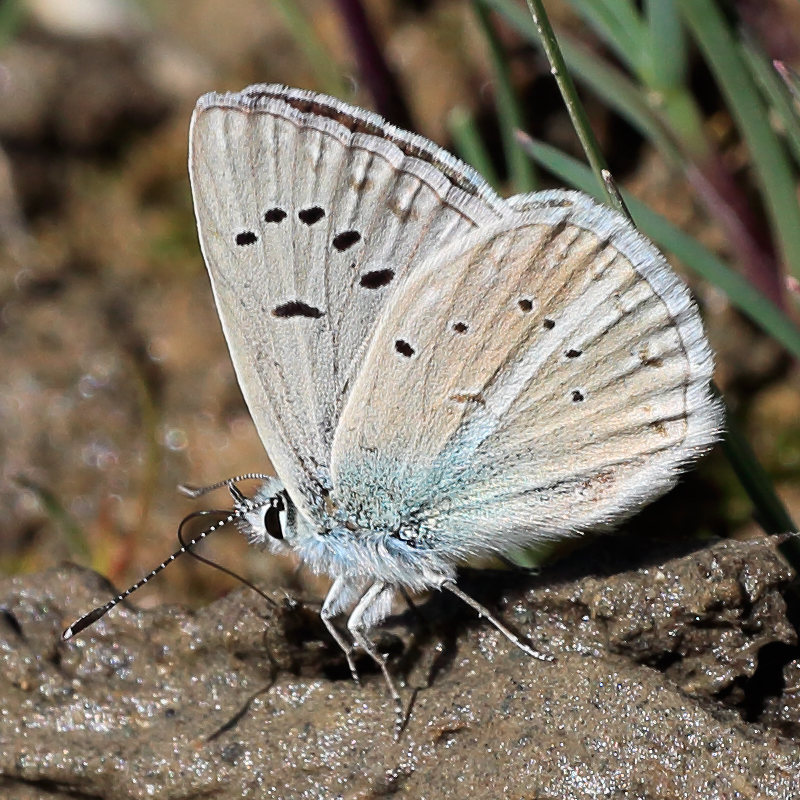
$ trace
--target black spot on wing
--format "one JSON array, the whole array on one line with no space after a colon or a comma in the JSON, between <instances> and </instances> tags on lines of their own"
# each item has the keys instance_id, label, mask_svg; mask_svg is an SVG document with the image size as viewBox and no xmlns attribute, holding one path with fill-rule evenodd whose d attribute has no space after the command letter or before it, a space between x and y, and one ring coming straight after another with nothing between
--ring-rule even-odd
<instances>
[{"instance_id":1,"label":"black spot on wing","mask_svg":"<svg viewBox=\"0 0 800 800\"><path fill-rule=\"evenodd\" d=\"M555 322L551 319L547 318L545 318L542 323L544 328L548 330L552 330L555 326Z\"/></svg>"},{"instance_id":2,"label":"black spot on wing","mask_svg":"<svg viewBox=\"0 0 800 800\"><path fill-rule=\"evenodd\" d=\"M582 355L582 351L575 349L570 349L565 354L567 358L571 359L576 358Z\"/></svg>"},{"instance_id":3,"label":"black spot on wing","mask_svg":"<svg viewBox=\"0 0 800 800\"><path fill-rule=\"evenodd\" d=\"M395 350L401 355L407 358L412 357L415 353L414 348L407 342L403 340L399 339L395 341Z\"/></svg>"},{"instance_id":4,"label":"black spot on wing","mask_svg":"<svg viewBox=\"0 0 800 800\"><path fill-rule=\"evenodd\" d=\"M584 394L579 390L577 389L572 391L571 397L573 402L582 402L585 398Z\"/></svg>"},{"instance_id":5,"label":"black spot on wing","mask_svg":"<svg viewBox=\"0 0 800 800\"><path fill-rule=\"evenodd\" d=\"M323 314L321 310L300 301L290 301L286 303L275 307L272 312L273 316L280 318L285 318L302 317L314 319L320 318Z\"/></svg>"},{"instance_id":6,"label":"black spot on wing","mask_svg":"<svg viewBox=\"0 0 800 800\"><path fill-rule=\"evenodd\" d=\"M361 240L361 235L358 231L350 230L341 233L335 236L332 242L337 251L341 252L347 250Z\"/></svg>"},{"instance_id":7,"label":"black spot on wing","mask_svg":"<svg viewBox=\"0 0 800 800\"><path fill-rule=\"evenodd\" d=\"M392 269L382 269L368 272L362 275L360 279L360 285L365 288L372 289L380 288L390 283L396 275Z\"/></svg>"},{"instance_id":8,"label":"black spot on wing","mask_svg":"<svg viewBox=\"0 0 800 800\"><path fill-rule=\"evenodd\" d=\"M305 224L310 226L320 221L325 216L325 212L321 207L316 206L300 210L298 213L298 218Z\"/></svg>"},{"instance_id":9,"label":"black spot on wing","mask_svg":"<svg viewBox=\"0 0 800 800\"><path fill-rule=\"evenodd\" d=\"M236 235L235 239L237 246L245 246L254 244L258 238L256 234L252 231L246 231L240 233Z\"/></svg>"},{"instance_id":10,"label":"black spot on wing","mask_svg":"<svg viewBox=\"0 0 800 800\"><path fill-rule=\"evenodd\" d=\"M287 212L280 208L276 207L268 210L265 214L264 217L265 222L270 223L281 223L287 216Z\"/></svg>"},{"instance_id":11,"label":"black spot on wing","mask_svg":"<svg viewBox=\"0 0 800 800\"><path fill-rule=\"evenodd\" d=\"M464 334L469 330L469 326L465 322L459 321L452 324L452 330L457 333Z\"/></svg>"},{"instance_id":12,"label":"black spot on wing","mask_svg":"<svg viewBox=\"0 0 800 800\"><path fill-rule=\"evenodd\" d=\"M528 298L523 298L518 301L518 305L520 309L524 313L530 313L533 309L533 301Z\"/></svg>"}]
</instances>

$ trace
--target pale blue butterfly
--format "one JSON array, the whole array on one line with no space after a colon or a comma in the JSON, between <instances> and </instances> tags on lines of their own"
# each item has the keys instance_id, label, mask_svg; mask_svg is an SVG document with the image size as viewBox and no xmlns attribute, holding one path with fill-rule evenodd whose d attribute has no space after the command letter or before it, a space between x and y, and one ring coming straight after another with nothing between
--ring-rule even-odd
<instances>
[{"instance_id":1,"label":"pale blue butterfly","mask_svg":"<svg viewBox=\"0 0 800 800\"><path fill-rule=\"evenodd\" d=\"M252 542L276 552L292 552L309 568L334 579L320 613L356 675L351 645L332 620L348 609L351 639L379 664L399 711L400 695L368 632L389 614L397 590L447 589L468 602L525 652L544 659L456 586L457 566L471 558L502 554L548 540L612 526L673 486L681 470L707 450L719 435L723 413L708 388L714 365L699 315L686 287L660 254L623 216L577 192L549 191L501 199L472 169L424 138L395 128L379 117L326 96L276 85L256 85L236 94L207 94L198 101L190 133L190 172L200 239L221 322L244 397L278 477L265 477L249 500L228 480L236 501L233 519ZM127 592L64 632L68 638L105 613Z\"/></svg>"}]
</instances>

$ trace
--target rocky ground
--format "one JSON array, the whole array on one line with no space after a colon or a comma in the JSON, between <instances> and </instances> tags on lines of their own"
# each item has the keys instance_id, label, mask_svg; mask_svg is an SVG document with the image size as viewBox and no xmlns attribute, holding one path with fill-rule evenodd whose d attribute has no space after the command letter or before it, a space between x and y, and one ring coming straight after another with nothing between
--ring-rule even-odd
<instances>
[{"instance_id":1,"label":"rocky ground","mask_svg":"<svg viewBox=\"0 0 800 800\"><path fill-rule=\"evenodd\" d=\"M163 606L146 612L122 608L67 645L59 640L64 623L106 599L110 587L93 572L74 567L9 579L0 584L3 716L0 722L0 786L7 798L84 797L122 798L359 797L447 798L480 795L491 797L794 798L800 773L800 670L795 659L798 642L783 593L793 576L776 552L773 539L743 543L721 542L632 570L597 575L595 553L581 554L543 579L478 572L465 576L463 587L494 607L539 649L557 657L553 664L532 660L450 598L437 597L393 620L382 641L395 673L403 677L411 714L398 742L393 736L393 710L380 677L362 660L363 686L355 685L311 608L285 602L274 609L244 588L197 612ZM573 577L592 566L593 576Z\"/></svg>"}]
</instances>

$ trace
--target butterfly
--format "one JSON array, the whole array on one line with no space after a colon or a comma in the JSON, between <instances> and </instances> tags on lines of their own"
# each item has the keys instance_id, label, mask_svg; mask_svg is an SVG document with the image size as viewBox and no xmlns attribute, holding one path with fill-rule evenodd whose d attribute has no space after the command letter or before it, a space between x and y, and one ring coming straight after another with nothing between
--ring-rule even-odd
<instances>
[{"instance_id":1,"label":"butterfly","mask_svg":"<svg viewBox=\"0 0 800 800\"><path fill-rule=\"evenodd\" d=\"M308 568L333 579L320 614L355 674L354 645L366 651L379 665L400 711L400 694L369 632L388 615L397 591L449 590L466 601L533 657L549 658L526 645L457 586L457 567L472 558L504 554L538 543L613 526L673 486L682 470L712 446L722 426L722 410L709 389L714 363L697 307L660 252L620 214L577 192L556 190L500 198L473 169L421 136L398 129L378 116L321 94L275 85L254 85L239 93L204 95L191 121L189 169L200 241L218 312L242 392L277 477L267 476L249 499L230 482L236 523L252 542L276 553L292 552ZM333 622L347 610L349 639Z\"/></svg>"}]
</instances>

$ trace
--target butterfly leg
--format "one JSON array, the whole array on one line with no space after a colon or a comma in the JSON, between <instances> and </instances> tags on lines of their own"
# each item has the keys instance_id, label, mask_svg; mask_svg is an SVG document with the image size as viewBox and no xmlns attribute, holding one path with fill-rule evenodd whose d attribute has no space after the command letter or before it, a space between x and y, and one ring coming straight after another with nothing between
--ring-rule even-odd
<instances>
[{"instance_id":1,"label":"butterfly leg","mask_svg":"<svg viewBox=\"0 0 800 800\"><path fill-rule=\"evenodd\" d=\"M378 652L374 644L368 637L369 630L385 618L390 611L396 588L377 581L365 593L349 617L347 626L357 644L379 665L396 709L395 737L398 738L405 721L405 712L400 694L386 664L386 656Z\"/></svg>"},{"instance_id":2,"label":"butterfly leg","mask_svg":"<svg viewBox=\"0 0 800 800\"><path fill-rule=\"evenodd\" d=\"M555 661L554 657L548 654L543 654L524 643L514 634L501 623L489 610L458 588L455 583L448 581L442 584L441 588L449 591L476 610L480 616L488 620L501 633L516 646L527 654L537 659L544 661Z\"/></svg>"},{"instance_id":3,"label":"butterfly leg","mask_svg":"<svg viewBox=\"0 0 800 800\"><path fill-rule=\"evenodd\" d=\"M344 578L338 577L334 581L326 596L320 611L320 616L324 624L333 638L345 654L350 671L356 684L360 683L353 656L354 647L352 643L348 642L334 624L333 619L347 606L353 601L353 586L348 584Z\"/></svg>"}]
</instances>

